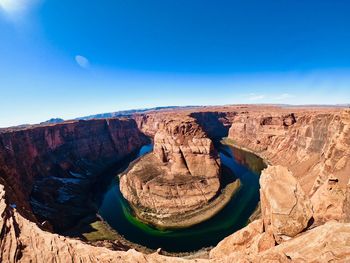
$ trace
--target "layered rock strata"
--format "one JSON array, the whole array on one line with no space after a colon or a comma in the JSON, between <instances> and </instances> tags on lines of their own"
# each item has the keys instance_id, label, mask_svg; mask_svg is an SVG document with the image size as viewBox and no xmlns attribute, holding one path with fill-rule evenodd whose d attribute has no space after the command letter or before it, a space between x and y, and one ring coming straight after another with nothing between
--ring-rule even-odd
<instances>
[{"instance_id":1,"label":"layered rock strata","mask_svg":"<svg viewBox=\"0 0 350 263\"><path fill-rule=\"evenodd\" d=\"M66 123L50 126L35 127L17 131L0 131L0 262L179 262L333 262L350 262L350 224L347 223L350 211L348 206L349 194L347 185L349 178L349 110L299 109L286 109L271 107L240 106L231 108L225 107L223 111L236 112L235 117L226 119L231 123L230 137L237 145L254 151L267 159L273 166L263 172L261 179L262 218L233 234L221 242L211 251L209 259L187 259L163 256L156 253L148 255L132 250L126 252L91 246L81 241L46 232L39 228L29 203L29 197L36 180L39 176L50 177L54 167L61 167L54 176L61 178L78 177L88 171L78 162L70 162L72 156L84 156L84 163L91 158L93 166L88 167L98 167L98 159L106 160L103 164L108 164L118 154L117 160L144 140L133 121L127 121L120 126L125 128L106 132L108 124L105 120L70 124ZM137 125L154 136L165 117L154 114L144 122L136 120ZM116 145L121 145L122 152L113 151L111 134L119 134ZM283 223L290 214L294 224L287 224L287 230ZM218 111L210 108L202 111ZM170 174L170 165L165 165ZM313 217L317 223L311 225ZM310 218L310 204L313 211ZM81 137L80 143L74 143Z\"/></svg>"},{"instance_id":2,"label":"layered rock strata","mask_svg":"<svg viewBox=\"0 0 350 263\"><path fill-rule=\"evenodd\" d=\"M130 262L151 263L162 262L166 263L175 262L188 262L187 260L161 256L156 253L155 254L145 255L132 249L126 252L122 251L115 251L102 247L97 247L86 244L80 240L73 239L43 231L34 223L24 218L19 211L6 201L8 193L4 191L4 186L0 184L0 217L1 215L0 226L1 235L0 242L0 262L6 263L21 262L25 263L34 262L40 263L55 262L69 262L73 263L77 262L90 263L100 262L105 263L110 262L121 263ZM199 260L196 262L204 262L204 260Z\"/></svg>"},{"instance_id":3,"label":"layered rock strata","mask_svg":"<svg viewBox=\"0 0 350 263\"><path fill-rule=\"evenodd\" d=\"M348 221L349 217L346 212L349 208L348 187L350 168L350 110L321 110L279 109L273 108L268 111L253 111L237 115L234 119L229 132L229 137L235 145L244 147L257 153L267 160L272 164L278 164L288 167L294 174L306 194L310 196L315 211L314 218L317 224L321 224L331 219L342 221Z\"/></svg>"},{"instance_id":4,"label":"layered rock strata","mask_svg":"<svg viewBox=\"0 0 350 263\"><path fill-rule=\"evenodd\" d=\"M134 120L126 119L110 119L106 120L74 121L54 125L42 126L20 130L3 130L0 134L0 176L5 180L11 194L11 202L23 213L32 220L37 220L33 217L32 208L41 221L49 220L58 231L67 227L84 214L91 212L89 205L88 194L100 173L105 169L126 157L147 142L147 138L139 131Z\"/></svg>"},{"instance_id":5,"label":"layered rock strata","mask_svg":"<svg viewBox=\"0 0 350 263\"><path fill-rule=\"evenodd\" d=\"M330 221L323 225L312 229L308 223L309 223L313 215L312 206L309 198L304 193L293 174L284 167L280 166L270 166L262 172L260 181L261 189L261 200L262 218L251 223L246 227L226 238L217 245L210 253L210 259L224 259L224 262L336 262L347 262L350 258L350 224L338 223L334 221Z\"/></svg>"},{"instance_id":6,"label":"layered rock strata","mask_svg":"<svg viewBox=\"0 0 350 263\"><path fill-rule=\"evenodd\" d=\"M143 210L138 215L142 217L154 217L158 219L160 226L166 218L177 217L188 212L193 212L209 203L218 193L220 186L220 160L212 142L198 124L192 118L188 117L185 119L175 119L165 121L159 124L157 132L154 137L154 148L153 153L149 154L133 165L129 171L121 177L120 184L120 188L123 195L137 210Z\"/></svg>"},{"instance_id":7,"label":"layered rock strata","mask_svg":"<svg viewBox=\"0 0 350 263\"><path fill-rule=\"evenodd\" d=\"M350 258L350 224L331 221L313 229L302 232L294 238L287 240L279 245L275 245L274 233L266 232L263 220L257 220L227 238L211 251L209 259L187 259L161 256L157 253L146 255L134 250L125 251L112 251L105 248L88 245L79 240L75 240L41 230L36 224L24 218L18 210L8 203L7 195L3 185L0 185L0 213L1 217L0 226L1 233L0 246L0 262L114 262L118 263L131 262L155 262L181 262L185 263L224 262L347 262ZM265 182L264 176L270 177L269 171L265 171L261 180ZM272 206L278 200L270 199L268 206ZM263 182L262 189L267 187ZM303 211L299 211L302 216ZM292 174L287 173L288 177Z\"/></svg>"}]
</instances>

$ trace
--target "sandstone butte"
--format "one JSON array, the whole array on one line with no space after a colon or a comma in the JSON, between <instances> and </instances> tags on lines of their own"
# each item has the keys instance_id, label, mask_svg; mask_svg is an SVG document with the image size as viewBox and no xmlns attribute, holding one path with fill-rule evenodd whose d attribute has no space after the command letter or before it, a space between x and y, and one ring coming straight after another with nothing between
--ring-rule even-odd
<instances>
[{"instance_id":1,"label":"sandstone butte","mask_svg":"<svg viewBox=\"0 0 350 263\"><path fill-rule=\"evenodd\" d=\"M77 121L15 129L0 130L0 211L1 217L0 262L350 262L349 188L350 166L350 110L342 108L285 108L270 106L242 106L206 107L193 110L189 109L174 111L149 112L129 119L120 119ZM195 119L194 125L209 138L220 137L228 133L229 141L238 147L255 152L269 162L269 167L263 171L260 179L261 217L223 240L210 251L208 258L184 258L164 256L157 252L148 254L131 249L125 251L92 245L78 239L71 239L52 232L58 226L69 224L69 220L60 223L58 212L63 207L56 204L62 201L61 190L70 179L85 185L79 190L75 190L74 194L84 195L106 167L121 160L147 142L146 134L154 138L155 144L154 158L158 159L170 179L173 175L172 169L179 169L187 176L193 172L189 165L184 165L185 155L192 153L191 145L184 143L185 149L179 152L180 145L168 140L174 128L172 120L179 118L185 121ZM43 223L41 218L35 216L29 201L34 187L44 194L36 196L35 210L44 212L48 222ZM217 178L215 160L215 155L201 156L207 165L213 164L210 170L213 179ZM84 198L77 202L67 203L72 206L82 206ZM69 207L60 214L69 214ZM44 181L52 184L41 184L36 181ZM203 142L203 149L211 149ZM164 161L176 160L176 164Z\"/></svg>"},{"instance_id":2,"label":"sandstone butte","mask_svg":"<svg viewBox=\"0 0 350 263\"><path fill-rule=\"evenodd\" d=\"M177 227L191 225L207 219L205 217L198 220L195 219L196 215L208 205L217 194L220 187L220 160L211 140L193 118L188 117L186 118L172 119L161 122L154 136L154 149L152 153L144 157L131 168L126 174L121 177L120 184L120 188L123 195L133 206L139 217L161 227ZM188 225L183 223L188 220Z\"/></svg>"}]
</instances>

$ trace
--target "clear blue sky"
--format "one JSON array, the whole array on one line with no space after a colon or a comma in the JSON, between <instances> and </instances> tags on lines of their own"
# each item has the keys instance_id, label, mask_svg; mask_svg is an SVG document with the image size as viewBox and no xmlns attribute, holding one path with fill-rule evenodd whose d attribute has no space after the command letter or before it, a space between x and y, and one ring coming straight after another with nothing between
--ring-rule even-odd
<instances>
[{"instance_id":1,"label":"clear blue sky","mask_svg":"<svg viewBox=\"0 0 350 263\"><path fill-rule=\"evenodd\" d=\"M170 105L188 105L248 103L333 104L350 103L350 0L285 0L281 1L217 0L213 1L193 0L122 0L58 0L0 0L0 127L24 123L35 123L54 117L70 118L97 113L126 109Z\"/></svg>"}]
</instances>

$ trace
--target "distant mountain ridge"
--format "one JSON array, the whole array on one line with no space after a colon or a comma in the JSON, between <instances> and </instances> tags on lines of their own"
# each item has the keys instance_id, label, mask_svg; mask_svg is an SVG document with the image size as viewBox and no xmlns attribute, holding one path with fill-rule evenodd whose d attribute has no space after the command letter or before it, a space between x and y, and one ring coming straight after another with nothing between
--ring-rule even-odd
<instances>
[{"instance_id":1,"label":"distant mountain ridge","mask_svg":"<svg viewBox=\"0 0 350 263\"><path fill-rule=\"evenodd\" d=\"M139 109L135 109L119 111L114 112L97 114L81 117L76 118L76 120L82 120L97 119L106 118L119 117L123 117L130 116L134 114L147 112L150 111L155 111L171 109L191 108L203 107L201 106L160 106L162 107L158 107Z\"/></svg>"},{"instance_id":2,"label":"distant mountain ridge","mask_svg":"<svg viewBox=\"0 0 350 263\"><path fill-rule=\"evenodd\" d=\"M4 130L11 129L16 130L38 125L43 125L59 123L70 120L81 120L100 119L118 117L126 117L130 116L134 114L143 113L150 111L168 110L177 109L183 109L196 108L207 107L203 105L201 106L192 106L164 106L148 108L140 109L135 109L118 111L114 112L95 114L66 120L61 118L52 118L46 121L40 123L34 124L23 124L4 128L0 128L0 130ZM350 109L350 104L336 104L332 105L324 104L309 104L301 105L279 104L253 104L256 105L267 106L265 105L284 107L288 108L309 107L321 108L324 107L336 108L349 107ZM233 106L237 104L231 104L226 105L227 106ZM244 105L253 105L251 104L241 104Z\"/></svg>"}]
</instances>

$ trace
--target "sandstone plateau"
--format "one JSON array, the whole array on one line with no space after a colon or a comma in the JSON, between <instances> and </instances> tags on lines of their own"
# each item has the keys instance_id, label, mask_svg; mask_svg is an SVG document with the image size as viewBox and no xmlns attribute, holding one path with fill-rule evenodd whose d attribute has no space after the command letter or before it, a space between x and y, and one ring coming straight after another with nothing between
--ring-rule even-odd
<instances>
[{"instance_id":1,"label":"sandstone plateau","mask_svg":"<svg viewBox=\"0 0 350 263\"><path fill-rule=\"evenodd\" d=\"M65 122L58 124L36 126L22 129L10 129L0 130L0 262L350 262L350 256L349 189L350 169L350 110L341 108L292 108L268 106L242 106L208 107L170 111L149 112L136 115L130 119L114 119ZM171 214L179 209L192 210L215 196L219 188L220 166L211 138L228 136L230 143L254 152L261 156L269 163L269 167L263 171L260 179L261 217L235 233L227 237L211 250L207 258L184 258L164 256L157 252L147 254L131 249L127 251L114 250L89 244L82 240L70 238L54 233L74 223L78 216L70 211L77 209L88 210L88 194L102 175L103 170L127 157L148 141L145 134L154 140L154 152L146 156L129 169L120 180L131 180L125 185L126 197L132 202L149 207L158 213ZM138 174L145 167L152 170L152 180ZM194 187L182 190L180 181L186 178ZM157 206L149 202L155 194L154 189L158 189ZM181 207L177 204L184 196L186 201ZM130 189L135 191L128 196ZM163 198L169 194L170 199Z\"/></svg>"}]
</instances>

